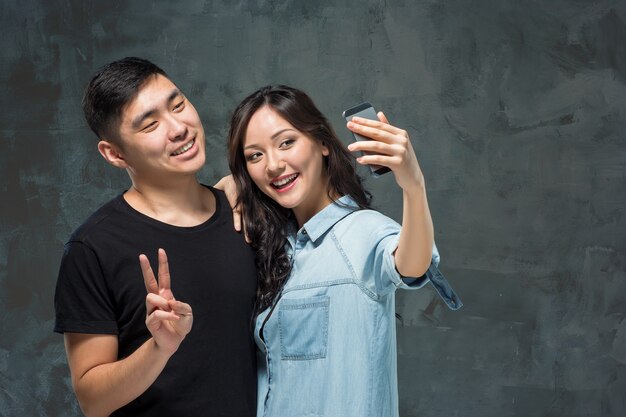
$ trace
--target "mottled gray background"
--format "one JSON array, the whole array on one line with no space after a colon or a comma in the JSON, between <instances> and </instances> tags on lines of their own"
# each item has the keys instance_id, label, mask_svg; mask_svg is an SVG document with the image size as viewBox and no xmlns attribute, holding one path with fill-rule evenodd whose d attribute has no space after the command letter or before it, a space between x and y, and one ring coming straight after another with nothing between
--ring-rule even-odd
<instances>
[{"instance_id":1,"label":"mottled gray background","mask_svg":"<svg viewBox=\"0 0 626 417\"><path fill-rule=\"evenodd\" d=\"M200 177L210 184L227 172L224 141L230 111L246 94L266 83L283 82L306 89L348 142L340 111L366 99L385 111L392 122L409 130L424 170L444 271L467 305L459 312L448 311L430 289L398 295L399 365L401 416L454 416L626 416L626 287L625 272L626 140L626 1L427 0L423 1L159 1L3 0L0 6L0 137L0 416L80 416L71 388L61 336L53 334L53 293L63 242L88 214L128 185L126 174L106 165L95 149L96 141L83 121L79 106L82 88L98 66L129 55L144 56L160 64L191 98L206 125L209 162ZM391 176L368 182L378 207L396 219L400 216L401 196Z\"/></svg>"}]
</instances>

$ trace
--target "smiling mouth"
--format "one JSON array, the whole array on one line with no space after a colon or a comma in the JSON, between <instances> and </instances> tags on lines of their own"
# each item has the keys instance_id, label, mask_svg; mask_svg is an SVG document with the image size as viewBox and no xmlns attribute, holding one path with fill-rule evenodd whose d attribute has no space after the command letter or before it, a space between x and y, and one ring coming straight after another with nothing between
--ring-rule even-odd
<instances>
[{"instance_id":1,"label":"smiling mouth","mask_svg":"<svg viewBox=\"0 0 626 417\"><path fill-rule=\"evenodd\" d=\"M299 175L299 174L296 173L280 179L271 181L270 184L274 189L280 190L285 188L292 184Z\"/></svg>"},{"instance_id":2,"label":"smiling mouth","mask_svg":"<svg viewBox=\"0 0 626 417\"><path fill-rule=\"evenodd\" d=\"M172 153L171 155L173 156L177 156L182 154L186 152L190 149L191 149L195 142L195 138L189 142L188 143Z\"/></svg>"}]
</instances>

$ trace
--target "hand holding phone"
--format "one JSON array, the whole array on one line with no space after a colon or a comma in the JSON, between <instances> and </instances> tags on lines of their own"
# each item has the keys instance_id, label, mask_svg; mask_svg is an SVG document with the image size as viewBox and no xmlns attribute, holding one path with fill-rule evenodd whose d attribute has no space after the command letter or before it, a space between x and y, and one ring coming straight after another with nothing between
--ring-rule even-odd
<instances>
[{"instance_id":1,"label":"hand holding phone","mask_svg":"<svg viewBox=\"0 0 626 417\"><path fill-rule=\"evenodd\" d=\"M377 176L389 171L393 171L397 183L405 191L411 193L422 193L424 188L424 179L407 131L390 124L384 114L375 112L370 103L365 103L344 111L344 116L348 122L353 122L349 128L353 133L357 141L347 147L352 151L360 151L364 154L358 158L358 162L365 165L369 165L373 175ZM356 115L362 118L359 122L352 120Z\"/></svg>"},{"instance_id":2,"label":"hand holding phone","mask_svg":"<svg viewBox=\"0 0 626 417\"><path fill-rule=\"evenodd\" d=\"M342 115L346 121L351 121L354 116L379 121L376 111L369 102L365 102L354 107L345 110ZM376 165L369 165L372 175L379 176L390 171L391 170L387 167ZM356 141L360 141L373 140L371 139L352 132L353 136Z\"/></svg>"}]
</instances>

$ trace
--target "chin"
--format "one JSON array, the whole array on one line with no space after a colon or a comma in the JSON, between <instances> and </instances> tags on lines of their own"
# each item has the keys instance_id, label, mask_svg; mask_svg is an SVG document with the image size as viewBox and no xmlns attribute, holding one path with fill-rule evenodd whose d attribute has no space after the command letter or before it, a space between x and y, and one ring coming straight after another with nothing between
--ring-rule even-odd
<instances>
[{"instance_id":1,"label":"chin","mask_svg":"<svg viewBox=\"0 0 626 417\"><path fill-rule=\"evenodd\" d=\"M264 189L263 192L267 197L279 205L284 208L291 209L292 207L288 204L286 204L285 200L279 195L277 195L275 190L271 189Z\"/></svg>"},{"instance_id":2,"label":"chin","mask_svg":"<svg viewBox=\"0 0 626 417\"><path fill-rule=\"evenodd\" d=\"M206 160L204 153L202 155L198 155L196 159L194 159L193 163L193 168L195 171L199 171L204 165Z\"/></svg>"},{"instance_id":3,"label":"chin","mask_svg":"<svg viewBox=\"0 0 626 417\"><path fill-rule=\"evenodd\" d=\"M282 207L288 209L293 209L297 208L300 205L299 202L295 202L291 199L288 200L279 198L274 200Z\"/></svg>"}]
</instances>

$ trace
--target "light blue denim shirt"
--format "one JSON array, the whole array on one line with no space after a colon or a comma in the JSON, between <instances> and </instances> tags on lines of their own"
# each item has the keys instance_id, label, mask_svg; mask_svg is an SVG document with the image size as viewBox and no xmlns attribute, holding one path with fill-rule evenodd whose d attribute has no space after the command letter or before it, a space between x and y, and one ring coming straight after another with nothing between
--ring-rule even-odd
<instances>
[{"instance_id":1,"label":"light blue denim shirt","mask_svg":"<svg viewBox=\"0 0 626 417\"><path fill-rule=\"evenodd\" d=\"M393 255L398 243L400 227L395 221L373 210L359 210L349 197L345 196L315 215L297 232L288 237L288 249L293 265L291 273L276 307L264 311L256 318L255 339L260 351L258 363L258 417L375 417L398 416L395 314L394 295L397 288L418 288L430 281L451 310L460 308L462 303L438 269L439 255L434 247L431 266L423 278L407 280L400 276L396 269Z\"/></svg>"}]
</instances>

